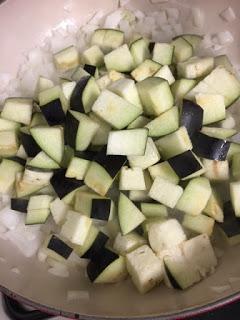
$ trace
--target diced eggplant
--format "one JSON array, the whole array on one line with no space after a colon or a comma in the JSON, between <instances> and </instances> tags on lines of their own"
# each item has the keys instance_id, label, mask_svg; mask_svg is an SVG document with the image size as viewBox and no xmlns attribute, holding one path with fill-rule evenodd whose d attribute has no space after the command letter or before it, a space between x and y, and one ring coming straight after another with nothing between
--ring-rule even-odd
<instances>
[{"instance_id":1,"label":"diced eggplant","mask_svg":"<svg viewBox=\"0 0 240 320\"><path fill-rule=\"evenodd\" d=\"M157 116L164 112L173 107L174 101L168 82L166 80L156 77L150 77L146 79L137 83L137 87L140 97L142 103L144 107L144 112L149 115Z\"/></svg>"},{"instance_id":2,"label":"diced eggplant","mask_svg":"<svg viewBox=\"0 0 240 320\"><path fill-rule=\"evenodd\" d=\"M175 101L177 104L181 103L181 101L190 90L194 88L197 82L195 81L197 80L181 79L177 79L171 86L171 90L173 94Z\"/></svg>"},{"instance_id":3,"label":"diced eggplant","mask_svg":"<svg viewBox=\"0 0 240 320\"><path fill-rule=\"evenodd\" d=\"M172 44L164 43L155 43L153 49L153 60L157 62L162 65L171 65L172 63L174 51L174 47ZM150 51L152 51L151 49Z\"/></svg>"},{"instance_id":4,"label":"diced eggplant","mask_svg":"<svg viewBox=\"0 0 240 320\"><path fill-rule=\"evenodd\" d=\"M142 293L146 293L161 282L163 278L163 266L161 260L157 258L157 257L150 248L149 246L144 245L127 254L126 258L127 266L128 271L131 277L133 282L141 294Z\"/></svg>"},{"instance_id":5,"label":"diced eggplant","mask_svg":"<svg viewBox=\"0 0 240 320\"><path fill-rule=\"evenodd\" d=\"M230 245L240 244L240 219L237 217L236 216L232 205L230 201L224 204L224 221L220 224L219 225L220 227L224 232L227 238Z\"/></svg>"},{"instance_id":6,"label":"diced eggplant","mask_svg":"<svg viewBox=\"0 0 240 320\"><path fill-rule=\"evenodd\" d=\"M18 136L16 130L9 130L7 131L0 131L0 157L8 157L15 156L18 150L19 146Z\"/></svg>"},{"instance_id":7,"label":"diced eggplant","mask_svg":"<svg viewBox=\"0 0 240 320\"><path fill-rule=\"evenodd\" d=\"M44 224L47 220L50 214L50 204L53 199L51 196L47 195L37 195L35 196L31 196L28 203L26 220L25 223L27 225Z\"/></svg>"},{"instance_id":8,"label":"diced eggplant","mask_svg":"<svg viewBox=\"0 0 240 320\"><path fill-rule=\"evenodd\" d=\"M42 169L46 169L50 170L59 169L60 167L57 162L56 162L48 156L45 152L41 151L32 159L27 162L27 165L31 167L41 168Z\"/></svg>"},{"instance_id":9,"label":"diced eggplant","mask_svg":"<svg viewBox=\"0 0 240 320\"><path fill-rule=\"evenodd\" d=\"M99 127L99 125L88 117L87 115L74 111L68 111L67 114L66 118L65 131L65 142L73 148L78 151L83 151L87 149L91 142Z\"/></svg>"},{"instance_id":10,"label":"diced eggplant","mask_svg":"<svg viewBox=\"0 0 240 320\"><path fill-rule=\"evenodd\" d=\"M1 118L21 123L25 125L29 125L31 121L32 114L33 108L33 100L30 98L9 98L5 100L1 114Z\"/></svg>"},{"instance_id":11,"label":"diced eggplant","mask_svg":"<svg viewBox=\"0 0 240 320\"><path fill-rule=\"evenodd\" d=\"M226 159L230 146L230 142L224 140L211 137L200 132L196 132L192 138L193 148L194 154L195 152L197 156L204 158L212 160L224 161Z\"/></svg>"},{"instance_id":12,"label":"diced eggplant","mask_svg":"<svg viewBox=\"0 0 240 320\"><path fill-rule=\"evenodd\" d=\"M216 127L209 127L205 126L207 127L202 127L201 132L211 137L214 137L220 139L226 139L231 137L237 133L237 130L233 129L228 129Z\"/></svg>"},{"instance_id":13,"label":"diced eggplant","mask_svg":"<svg viewBox=\"0 0 240 320\"><path fill-rule=\"evenodd\" d=\"M81 245L83 245L87 237L89 231L92 224L92 220L88 217L84 215L79 214L78 212L70 211L69 211L66 216L66 220L62 226L60 234L63 236L67 239L74 244Z\"/></svg>"},{"instance_id":14,"label":"diced eggplant","mask_svg":"<svg viewBox=\"0 0 240 320\"><path fill-rule=\"evenodd\" d=\"M163 113L156 118L144 126L149 130L148 135L155 138L169 134L177 130L179 126L179 114L178 107L172 107L172 108Z\"/></svg>"},{"instance_id":15,"label":"diced eggplant","mask_svg":"<svg viewBox=\"0 0 240 320\"><path fill-rule=\"evenodd\" d=\"M199 78L205 76L211 72L213 70L214 66L214 58L212 57L203 57L205 58L192 57L192 58L184 62L178 63L177 68L177 70L179 78L194 79Z\"/></svg>"},{"instance_id":16,"label":"diced eggplant","mask_svg":"<svg viewBox=\"0 0 240 320\"><path fill-rule=\"evenodd\" d=\"M25 128L21 128L20 133L20 139L22 144L24 148L24 149L29 157L35 157L41 150L41 149L35 141L34 139L27 128L23 127Z\"/></svg>"},{"instance_id":17,"label":"diced eggplant","mask_svg":"<svg viewBox=\"0 0 240 320\"><path fill-rule=\"evenodd\" d=\"M115 29L98 29L94 31L94 32L91 39L91 44L93 45L97 45L106 53L111 51L119 47L123 44L124 40L124 34L122 31Z\"/></svg>"},{"instance_id":18,"label":"diced eggplant","mask_svg":"<svg viewBox=\"0 0 240 320\"><path fill-rule=\"evenodd\" d=\"M116 131L110 131L108 139L107 150L107 154L110 155L137 156L143 156L145 153L146 146L148 135L148 129L144 128L139 128L141 129L120 130Z\"/></svg>"},{"instance_id":19,"label":"diced eggplant","mask_svg":"<svg viewBox=\"0 0 240 320\"><path fill-rule=\"evenodd\" d=\"M83 51L81 57L82 61L86 64L95 66L100 67L103 65L104 61L104 55L102 51L97 45L94 45ZM88 70L85 71L89 72L91 74Z\"/></svg>"},{"instance_id":20,"label":"diced eggplant","mask_svg":"<svg viewBox=\"0 0 240 320\"><path fill-rule=\"evenodd\" d=\"M159 77L166 80L167 82L168 80L169 85L172 85L175 81L175 79L171 70L169 66L167 65L165 65L161 67L160 70L159 70L152 76L157 77Z\"/></svg>"},{"instance_id":21,"label":"diced eggplant","mask_svg":"<svg viewBox=\"0 0 240 320\"><path fill-rule=\"evenodd\" d=\"M113 70L120 72L131 72L134 67L134 61L130 51L127 44L122 45L122 46L115 49L106 55L105 55L104 59L105 65L108 71Z\"/></svg>"},{"instance_id":22,"label":"diced eggplant","mask_svg":"<svg viewBox=\"0 0 240 320\"><path fill-rule=\"evenodd\" d=\"M169 220L158 223L153 223L150 227L148 233L148 237L150 246L155 253L160 257L163 252L164 251L175 247L186 240L187 238L181 225L176 219L169 219Z\"/></svg>"},{"instance_id":23,"label":"diced eggplant","mask_svg":"<svg viewBox=\"0 0 240 320\"><path fill-rule=\"evenodd\" d=\"M74 190L80 187L84 184L82 180L78 180L73 178L68 178L65 176L66 172L67 171L63 169L59 169L59 170L55 172L51 179L51 184L53 187L59 198L61 199L68 194Z\"/></svg>"},{"instance_id":24,"label":"diced eggplant","mask_svg":"<svg viewBox=\"0 0 240 320\"><path fill-rule=\"evenodd\" d=\"M142 112L140 108L130 103L126 100L114 93L108 90L103 90L94 104L92 110L95 114L108 123L113 127L117 129L123 129L139 116Z\"/></svg>"},{"instance_id":25,"label":"diced eggplant","mask_svg":"<svg viewBox=\"0 0 240 320\"><path fill-rule=\"evenodd\" d=\"M181 114L180 125L186 127L187 130L190 137L196 132L200 131L202 127L203 119L203 109L197 104L189 100L184 99L181 111Z\"/></svg>"},{"instance_id":26,"label":"diced eggplant","mask_svg":"<svg viewBox=\"0 0 240 320\"><path fill-rule=\"evenodd\" d=\"M238 181L234 181L236 182L230 182L230 197L231 201L236 217L240 217L240 205L239 201L240 191L240 182Z\"/></svg>"},{"instance_id":27,"label":"diced eggplant","mask_svg":"<svg viewBox=\"0 0 240 320\"><path fill-rule=\"evenodd\" d=\"M214 219L210 217L203 214L199 214L196 216L194 216L190 214L185 214L184 217L182 224L184 228L185 228L195 233L204 234L208 234L206 235L211 236L212 232L213 232L214 224L215 223Z\"/></svg>"},{"instance_id":28,"label":"diced eggplant","mask_svg":"<svg viewBox=\"0 0 240 320\"><path fill-rule=\"evenodd\" d=\"M65 121L65 113L62 106L60 98L55 100L49 102L49 103L40 106L41 110L49 125L52 126L60 124L63 124Z\"/></svg>"},{"instance_id":29,"label":"diced eggplant","mask_svg":"<svg viewBox=\"0 0 240 320\"><path fill-rule=\"evenodd\" d=\"M216 221L218 222L222 222L224 221L223 206L222 202L217 192L217 191L212 188L212 193L208 201L206 206L203 211L206 214L211 217Z\"/></svg>"},{"instance_id":30,"label":"diced eggplant","mask_svg":"<svg viewBox=\"0 0 240 320\"><path fill-rule=\"evenodd\" d=\"M151 188L149 192L149 196L153 199L173 209L182 195L183 191L182 187L179 186L159 177L156 177Z\"/></svg>"},{"instance_id":31,"label":"diced eggplant","mask_svg":"<svg viewBox=\"0 0 240 320\"><path fill-rule=\"evenodd\" d=\"M136 232L132 232L125 235L120 234L122 233L118 233L114 241L113 245L113 249L119 254L124 256L134 250L143 245L147 243L146 239L141 236L137 233Z\"/></svg>"},{"instance_id":32,"label":"diced eggplant","mask_svg":"<svg viewBox=\"0 0 240 320\"><path fill-rule=\"evenodd\" d=\"M191 44L194 50L194 52L198 49L203 39L203 36L195 34L184 34L180 36L183 38ZM176 38L179 37L178 35Z\"/></svg>"},{"instance_id":33,"label":"diced eggplant","mask_svg":"<svg viewBox=\"0 0 240 320\"><path fill-rule=\"evenodd\" d=\"M15 161L8 159L4 159L1 161L0 168L0 192L3 194L7 194L11 193L12 190L15 182L17 173L21 173L22 172L24 168L22 165Z\"/></svg>"},{"instance_id":34,"label":"diced eggplant","mask_svg":"<svg viewBox=\"0 0 240 320\"><path fill-rule=\"evenodd\" d=\"M163 218L167 218L168 214L168 210L167 207L158 203L141 203L140 207L142 212L145 216L145 217L150 218L156 217Z\"/></svg>"},{"instance_id":35,"label":"diced eggplant","mask_svg":"<svg viewBox=\"0 0 240 320\"><path fill-rule=\"evenodd\" d=\"M180 179L179 178L179 177L172 168L168 161L163 161L165 162L158 163L148 168L150 174L153 180L157 177L159 177L170 182L174 184L178 184Z\"/></svg>"},{"instance_id":36,"label":"diced eggplant","mask_svg":"<svg viewBox=\"0 0 240 320\"><path fill-rule=\"evenodd\" d=\"M237 153L232 156L231 171L232 176L235 180L239 180L240 178L240 153Z\"/></svg>"},{"instance_id":37,"label":"diced eggplant","mask_svg":"<svg viewBox=\"0 0 240 320\"><path fill-rule=\"evenodd\" d=\"M95 239L89 248L81 257L87 259L94 260L94 259L99 253L105 245L109 239L107 235L100 231L97 235Z\"/></svg>"},{"instance_id":38,"label":"diced eggplant","mask_svg":"<svg viewBox=\"0 0 240 320\"><path fill-rule=\"evenodd\" d=\"M185 127L180 127L178 130L170 134L159 139L155 142L158 149L161 155L164 159L168 159L180 154L184 152L192 149L192 143Z\"/></svg>"},{"instance_id":39,"label":"diced eggplant","mask_svg":"<svg viewBox=\"0 0 240 320\"><path fill-rule=\"evenodd\" d=\"M14 210L25 213L27 213L27 209L29 200L28 199L24 199L12 198L11 201L11 209Z\"/></svg>"},{"instance_id":40,"label":"diced eggplant","mask_svg":"<svg viewBox=\"0 0 240 320\"><path fill-rule=\"evenodd\" d=\"M129 198L130 200L135 202L144 201L151 201L151 199L148 194L150 189L152 185L152 180L147 170L144 170L144 177L146 188L146 190L130 190L129 194Z\"/></svg>"},{"instance_id":41,"label":"diced eggplant","mask_svg":"<svg viewBox=\"0 0 240 320\"><path fill-rule=\"evenodd\" d=\"M1 118L0 119L0 131L13 130L19 130L19 129L21 125L20 123L13 121Z\"/></svg>"},{"instance_id":42,"label":"diced eggplant","mask_svg":"<svg viewBox=\"0 0 240 320\"><path fill-rule=\"evenodd\" d=\"M135 66L137 66L141 64L145 60L150 58L149 42L146 38L142 38L142 37L132 42L130 46L130 51L133 57Z\"/></svg>"},{"instance_id":43,"label":"diced eggplant","mask_svg":"<svg viewBox=\"0 0 240 320\"><path fill-rule=\"evenodd\" d=\"M204 177L199 177L191 180L188 184L183 193L176 206L177 209L182 211L190 215L196 216L198 215L204 210L211 195L212 190L208 179Z\"/></svg>"},{"instance_id":44,"label":"diced eggplant","mask_svg":"<svg viewBox=\"0 0 240 320\"><path fill-rule=\"evenodd\" d=\"M203 125L205 125L217 122L226 118L226 110L223 95L216 94L200 93L199 93L195 96L197 104L203 109Z\"/></svg>"},{"instance_id":45,"label":"diced eggplant","mask_svg":"<svg viewBox=\"0 0 240 320\"><path fill-rule=\"evenodd\" d=\"M183 153L172 158L168 159L168 162L179 178L184 179L184 180L192 178L196 176L199 176L205 172L205 171L204 167L200 161L194 154L192 151L187 151Z\"/></svg>"},{"instance_id":46,"label":"diced eggplant","mask_svg":"<svg viewBox=\"0 0 240 320\"><path fill-rule=\"evenodd\" d=\"M78 111L83 113L87 113L90 112L92 107L94 103L97 99L100 93L100 91L96 83L94 78L90 76L85 76L87 77L82 77L77 83L72 93L70 100L70 106L72 110Z\"/></svg>"},{"instance_id":47,"label":"diced eggplant","mask_svg":"<svg viewBox=\"0 0 240 320\"><path fill-rule=\"evenodd\" d=\"M23 166L23 168L26 164L26 160L16 155L17 156L14 156L6 158L8 160L14 161Z\"/></svg>"},{"instance_id":48,"label":"diced eggplant","mask_svg":"<svg viewBox=\"0 0 240 320\"><path fill-rule=\"evenodd\" d=\"M159 161L160 159L160 155L154 142L152 139L153 138L148 138L144 155L140 156L128 156L128 160L131 167L139 167L143 169L145 169L153 165Z\"/></svg>"},{"instance_id":49,"label":"diced eggplant","mask_svg":"<svg viewBox=\"0 0 240 320\"><path fill-rule=\"evenodd\" d=\"M64 258L64 259L68 259L73 250L70 246L69 246L63 241L58 237L56 235L52 235L47 246L48 249L53 251L57 254Z\"/></svg>"},{"instance_id":50,"label":"diced eggplant","mask_svg":"<svg viewBox=\"0 0 240 320\"><path fill-rule=\"evenodd\" d=\"M205 177L212 181L218 182L219 181L227 181L229 178L229 164L227 160L223 161L211 160L207 159L203 159L203 161L202 162L205 169Z\"/></svg>"},{"instance_id":51,"label":"diced eggplant","mask_svg":"<svg viewBox=\"0 0 240 320\"><path fill-rule=\"evenodd\" d=\"M93 121L99 125L99 127L96 133L91 142L93 146L102 146L107 144L108 137L110 130L111 132L111 127L108 123L101 119L93 113L90 113L89 116Z\"/></svg>"},{"instance_id":52,"label":"diced eggplant","mask_svg":"<svg viewBox=\"0 0 240 320\"><path fill-rule=\"evenodd\" d=\"M111 199L106 199L96 198L98 199L93 198L95 199L92 199L91 214L92 215L90 215L92 219L107 221L113 218L112 216L113 214L113 203Z\"/></svg>"},{"instance_id":53,"label":"diced eggplant","mask_svg":"<svg viewBox=\"0 0 240 320\"><path fill-rule=\"evenodd\" d=\"M119 186L119 190L146 190L146 184L145 182L143 169L138 167L128 168L127 166L123 166L121 169L120 173Z\"/></svg>"},{"instance_id":54,"label":"diced eggplant","mask_svg":"<svg viewBox=\"0 0 240 320\"><path fill-rule=\"evenodd\" d=\"M148 118L144 116L140 116L137 118L132 122L128 125L127 129L131 129L142 128L146 126L151 120Z\"/></svg>"},{"instance_id":55,"label":"diced eggplant","mask_svg":"<svg viewBox=\"0 0 240 320\"><path fill-rule=\"evenodd\" d=\"M119 221L121 229L123 235L127 234L137 228L145 219L145 217L142 213L134 204L129 198L122 193L120 193L118 205L118 213Z\"/></svg>"},{"instance_id":56,"label":"diced eggplant","mask_svg":"<svg viewBox=\"0 0 240 320\"><path fill-rule=\"evenodd\" d=\"M193 48L191 44L186 40L182 37L178 37L177 39L173 40L171 44L174 46L173 59L175 63L183 62L187 60L192 57L193 53Z\"/></svg>"},{"instance_id":57,"label":"diced eggplant","mask_svg":"<svg viewBox=\"0 0 240 320\"><path fill-rule=\"evenodd\" d=\"M147 59L144 61L134 69L131 73L132 78L136 81L138 82L143 80L154 75L159 69L160 71L161 66L160 64L150 59Z\"/></svg>"},{"instance_id":58,"label":"diced eggplant","mask_svg":"<svg viewBox=\"0 0 240 320\"><path fill-rule=\"evenodd\" d=\"M58 163L61 163L63 157L64 147L64 139L63 128L58 126L54 127L39 126L37 127L31 128L30 131L34 139L39 146L47 155Z\"/></svg>"},{"instance_id":59,"label":"diced eggplant","mask_svg":"<svg viewBox=\"0 0 240 320\"><path fill-rule=\"evenodd\" d=\"M55 53L53 57L56 68L61 71L67 71L72 69L76 67L80 64L80 59L78 51L76 47L74 46L70 46L66 48L56 53Z\"/></svg>"},{"instance_id":60,"label":"diced eggplant","mask_svg":"<svg viewBox=\"0 0 240 320\"><path fill-rule=\"evenodd\" d=\"M61 225L65 218L69 209L68 205L65 204L64 201L59 198L56 198L55 200L51 202L50 206L50 210L54 221L57 225Z\"/></svg>"},{"instance_id":61,"label":"diced eggplant","mask_svg":"<svg viewBox=\"0 0 240 320\"><path fill-rule=\"evenodd\" d=\"M89 64L85 64L84 66L84 70L92 76L96 78L98 78L99 72L98 73L98 68L96 66Z\"/></svg>"}]
</instances>

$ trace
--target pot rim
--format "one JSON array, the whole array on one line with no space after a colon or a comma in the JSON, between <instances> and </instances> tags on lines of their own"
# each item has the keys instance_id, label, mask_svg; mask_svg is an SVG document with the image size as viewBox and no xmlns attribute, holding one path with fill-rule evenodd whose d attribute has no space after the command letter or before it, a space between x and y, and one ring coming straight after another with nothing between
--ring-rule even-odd
<instances>
[{"instance_id":1,"label":"pot rim","mask_svg":"<svg viewBox=\"0 0 240 320\"><path fill-rule=\"evenodd\" d=\"M232 303L236 302L240 300L240 290L238 292L224 298L222 298L216 301L199 307L195 307L178 312L175 313L156 316L136 316L129 318L135 320L181 320L196 316L222 308ZM0 292L1 292L23 304L27 305L50 315L66 317L70 319L93 320L126 320L126 317L103 316L82 315L78 313L73 313L56 309L33 301L27 298L13 292L7 288L0 285Z\"/></svg>"}]
</instances>

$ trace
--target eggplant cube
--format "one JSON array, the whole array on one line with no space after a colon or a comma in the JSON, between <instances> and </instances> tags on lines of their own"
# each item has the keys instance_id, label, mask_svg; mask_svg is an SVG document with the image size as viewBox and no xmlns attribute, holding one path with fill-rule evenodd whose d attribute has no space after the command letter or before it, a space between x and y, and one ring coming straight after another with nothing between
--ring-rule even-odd
<instances>
[{"instance_id":1,"label":"eggplant cube","mask_svg":"<svg viewBox=\"0 0 240 320\"><path fill-rule=\"evenodd\" d=\"M158 163L148 168L150 174L153 180L154 179L157 177L167 180L172 183L174 184L178 184L180 179L179 178L177 174L175 172L170 165L168 161L163 161L165 162Z\"/></svg>"},{"instance_id":2,"label":"eggplant cube","mask_svg":"<svg viewBox=\"0 0 240 320\"><path fill-rule=\"evenodd\" d=\"M215 221L220 222L222 223L224 220L223 208L220 197L219 196L216 191L217 190L212 189L212 193L205 208L204 208L203 212L214 219Z\"/></svg>"},{"instance_id":3,"label":"eggplant cube","mask_svg":"<svg viewBox=\"0 0 240 320\"><path fill-rule=\"evenodd\" d=\"M89 217L82 215L77 212L71 211L69 211L66 218L67 218L65 223L63 225L61 230L61 234L74 244L83 245L85 241L92 223L92 221Z\"/></svg>"},{"instance_id":4,"label":"eggplant cube","mask_svg":"<svg viewBox=\"0 0 240 320\"><path fill-rule=\"evenodd\" d=\"M144 176L143 170L141 168L137 167L133 168L129 168L125 166L121 168L120 175L119 189L122 190L146 190L146 186Z\"/></svg>"},{"instance_id":5,"label":"eggplant cube","mask_svg":"<svg viewBox=\"0 0 240 320\"><path fill-rule=\"evenodd\" d=\"M3 159L0 165L0 192L4 194L9 193L12 191L16 178L17 173L21 173L23 171L24 167L18 163L9 159Z\"/></svg>"},{"instance_id":6,"label":"eggplant cube","mask_svg":"<svg viewBox=\"0 0 240 320\"><path fill-rule=\"evenodd\" d=\"M124 256L128 253L143 245L147 243L146 239L141 236L135 232L132 232L126 235L122 235L121 233L118 233L114 241L113 245L113 249L116 250L117 253Z\"/></svg>"},{"instance_id":7,"label":"eggplant cube","mask_svg":"<svg viewBox=\"0 0 240 320\"><path fill-rule=\"evenodd\" d=\"M155 142L158 149L160 153L163 157L164 159L168 159L175 156L180 154L186 151L191 150L193 146L187 131L185 127L180 127L178 130L168 135L161 138Z\"/></svg>"},{"instance_id":8,"label":"eggplant cube","mask_svg":"<svg viewBox=\"0 0 240 320\"><path fill-rule=\"evenodd\" d=\"M30 125L32 115L33 105L33 100L29 98L8 98L7 100L6 98L1 114L1 118L21 123L26 125Z\"/></svg>"},{"instance_id":9,"label":"eggplant cube","mask_svg":"<svg viewBox=\"0 0 240 320\"><path fill-rule=\"evenodd\" d=\"M9 130L5 131L1 131L0 134L0 157L8 157L16 155L17 152L19 147L18 138L16 130Z\"/></svg>"},{"instance_id":10,"label":"eggplant cube","mask_svg":"<svg viewBox=\"0 0 240 320\"><path fill-rule=\"evenodd\" d=\"M196 233L202 234L206 234L210 237L213 231L214 225L215 222L214 219L205 215L201 214L194 216L189 214L185 214L182 224L184 227Z\"/></svg>"},{"instance_id":11,"label":"eggplant cube","mask_svg":"<svg viewBox=\"0 0 240 320\"><path fill-rule=\"evenodd\" d=\"M95 66L100 66L103 64L104 60L104 55L100 48L98 46L94 45L86 50L82 53L82 58L86 65L87 64Z\"/></svg>"},{"instance_id":12,"label":"eggplant cube","mask_svg":"<svg viewBox=\"0 0 240 320\"><path fill-rule=\"evenodd\" d=\"M152 223L149 229L148 236L149 242L151 247L156 254L160 256L164 250L177 246L181 243L187 239L182 227L179 222L175 219L171 219L166 221L158 223Z\"/></svg>"},{"instance_id":13,"label":"eggplant cube","mask_svg":"<svg viewBox=\"0 0 240 320\"><path fill-rule=\"evenodd\" d=\"M128 160L131 167L139 167L143 169L147 169L148 167L152 166L160 160L160 155L154 142L152 138L149 137L147 140L146 147L144 155L140 156L128 156Z\"/></svg>"},{"instance_id":14,"label":"eggplant cube","mask_svg":"<svg viewBox=\"0 0 240 320\"><path fill-rule=\"evenodd\" d=\"M209 199L211 195L212 190L208 179L203 177L199 177L191 180L188 184L183 193L176 206L177 209L182 211L191 215L195 215L195 216L201 213L206 206Z\"/></svg>"},{"instance_id":15,"label":"eggplant cube","mask_svg":"<svg viewBox=\"0 0 240 320\"><path fill-rule=\"evenodd\" d=\"M54 62L57 69L61 71L67 71L74 68L78 66L80 62L80 59L78 51L76 47L75 46L71 46L69 47L64 49L54 54Z\"/></svg>"},{"instance_id":16,"label":"eggplant cube","mask_svg":"<svg viewBox=\"0 0 240 320\"><path fill-rule=\"evenodd\" d=\"M227 160L223 161L211 160L207 159L203 159L203 165L206 171L204 175L207 178L211 181L227 181L229 178L229 164Z\"/></svg>"},{"instance_id":17,"label":"eggplant cube","mask_svg":"<svg viewBox=\"0 0 240 320\"><path fill-rule=\"evenodd\" d=\"M144 245L127 254L126 258L128 271L131 276L132 280L140 293L146 293L161 282L163 278L163 267L162 263L153 252L148 245Z\"/></svg>"},{"instance_id":18,"label":"eggplant cube","mask_svg":"<svg viewBox=\"0 0 240 320\"><path fill-rule=\"evenodd\" d=\"M240 196L240 183L239 181L237 182L231 182L230 185L230 195L232 204L236 217L240 217L240 200L239 202Z\"/></svg>"},{"instance_id":19,"label":"eggplant cube","mask_svg":"<svg viewBox=\"0 0 240 320\"><path fill-rule=\"evenodd\" d=\"M173 209L182 195L183 191L182 187L181 187L170 182L159 177L157 177L154 181L152 186L149 192L149 196L153 199Z\"/></svg>"}]
</instances>

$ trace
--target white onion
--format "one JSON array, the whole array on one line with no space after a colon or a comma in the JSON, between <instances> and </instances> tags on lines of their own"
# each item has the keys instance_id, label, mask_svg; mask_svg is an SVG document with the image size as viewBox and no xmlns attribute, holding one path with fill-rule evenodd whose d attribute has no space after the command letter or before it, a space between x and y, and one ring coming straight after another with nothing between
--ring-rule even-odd
<instances>
[{"instance_id":1,"label":"white onion","mask_svg":"<svg viewBox=\"0 0 240 320\"><path fill-rule=\"evenodd\" d=\"M218 40L221 45L224 45L232 43L234 40L234 38L231 32L227 30L225 31L219 32L217 35Z\"/></svg>"},{"instance_id":2,"label":"white onion","mask_svg":"<svg viewBox=\"0 0 240 320\"><path fill-rule=\"evenodd\" d=\"M84 290L69 290L67 293L67 299L68 301L85 300L89 300L90 298L89 292Z\"/></svg>"},{"instance_id":3,"label":"white onion","mask_svg":"<svg viewBox=\"0 0 240 320\"><path fill-rule=\"evenodd\" d=\"M231 289L231 286L229 285L223 285L221 286L210 286L210 289L217 293L222 293L226 291Z\"/></svg>"},{"instance_id":4,"label":"white onion","mask_svg":"<svg viewBox=\"0 0 240 320\"><path fill-rule=\"evenodd\" d=\"M229 7L227 8L220 13L220 17L226 21L227 22L232 22L236 19L236 15L233 9L231 8L233 7Z\"/></svg>"},{"instance_id":5,"label":"white onion","mask_svg":"<svg viewBox=\"0 0 240 320\"><path fill-rule=\"evenodd\" d=\"M12 230L16 229L16 228L20 222L23 218L21 213L15 211L10 209L11 208L7 206L2 210L0 212L0 220L1 224L7 228L7 229Z\"/></svg>"},{"instance_id":6,"label":"white onion","mask_svg":"<svg viewBox=\"0 0 240 320\"><path fill-rule=\"evenodd\" d=\"M179 10L176 8L166 8L167 15L168 19L174 19L176 22L179 18Z\"/></svg>"},{"instance_id":7,"label":"white onion","mask_svg":"<svg viewBox=\"0 0 240 320\"><path fill-rule=\"evenodd\" d=\"M226 119L222 121L221 122L221 127L225 129L231 129L235 127L235 121L232 115L228 115Z\"/></svg>"},{"instance_id":8,"label":"white onion","mask_svg":"<svg viewBox=\"0 0 240 320\"><path fill-rule=\"evenodd\" d=\"M71 266L77 266L82 268L86 268L87 264L88 266L89 261L90 260L81 258L73 251L70 255L67 260L67 264Z\"/></svg>"},{"instance_id":9,"label":"white onion","mask_svg":"<svg viewBox=\"0 0 240 320\"><path fill-rule=\"evenodd\" d=\"M100 11L95 12L91 18L88 22L88 24L93 25L98 25L103 17L104 17L104 11L102 10L98 10Z\"/></svg>"},{"instance_id":10,"label":"white onion","mask_svg":"<svg viewBox=\"0 0 240 320\"><path fill-rule=\"evenodd\" d=\"M173 30L174 31L176 36L179 35L183 34L183 27L181 23L178 23L172 26Z\"/></svg>"},{"instance_id":11,"label":"white onion","mask_svg":"<svg viewBox=\"0 0 240 320\"><path fill-rule=\"evenodd\" d=\"M193 25L199 28L203 28L205 20L205 16L203 12L200 8L192 8Z\"/></svg>"},{"instance_id":12,"label":"white onion","mask_svg":"<svg viewBox=\"0 0 240 320\"><path fill-rule=\"evenodd\" d=\"M160 27L164 24L167 24L167 15L166 11L162 10L156 13L158 14L155 17L157 26Z\"/></svg>"},{"instance_id":13,"label":"white onion","mask_svg":"<svg viewBox=\"0 0 240 320\"><path fill-rule=\"evenodd\" d=\"M20 274L21 273L19 269L16 267L15 267L11 269L11 272L18 274Z\"/></svg>"},{"instance_id":14,"label":"white onion","mask_svg":"<svg viewBox=\"0 0 240 320\"><path fill-rule=\"evenodd\" d=\"M213 52L215 51L219 51L219 50L223 49L223 46L219 44L214 44L212 48Z\"/></svg>"},{"instance_id":15,"label":"white onion","mask_svg":"<svg viewBox=\"0 0 240 320\"><path fill-rule=\"evenodd\" d=\"M104 28L117 28L120 22L123 17L123 13L122 9L118 9L120 10L117 10L113 12L107 16L104 24Z\"/></svg>"},{"instance_id":16,"label":"white onion","mask_svg":"<svg viewBox=\"0 0 240 320\"><path fill-rule=\"evenodd\" d=\"M45 248L40 248L38 251L37 256L39 261L41 262L45 262L48 256L46 252Z\"/></svg>"},{"instance_id":17,"label":"white onion","mask_svg":"<svg viewBox=\"0 0 240 320\"><path fill-rule=\"evenodd\" d=\"M8 230L5 226L0 224L0 234L3 234L7 232Z\"/></svg>"},{"instance_id":18,"label":"white onion","mask_svg":"<svg viewBox=\"0 0 240 320\"><path fill-rule=\"evenodd\" d=\"M66 4L65 4L63 8L64 8L65 11L70 12L71 12L73 8L73 4L72 0L68 0Z\"/></svg>"},{"instance_id":19,"label":"white onion","mask_svg":"<svg viewBox=\"0 0 240 320\"><path fill-rule=\"evenodd\" d=\"M65 278L69 277L69 271L66 269L53 268L49 268L48 271L51 274L56 276Z\"/></svg>"}]
</instances>

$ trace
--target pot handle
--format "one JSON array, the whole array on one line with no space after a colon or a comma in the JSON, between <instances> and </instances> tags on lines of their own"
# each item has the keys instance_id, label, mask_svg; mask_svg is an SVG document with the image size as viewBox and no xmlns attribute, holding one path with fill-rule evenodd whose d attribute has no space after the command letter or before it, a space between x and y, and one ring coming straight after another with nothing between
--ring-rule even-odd
<instances>
[{"instance_id":1,"label":"pot handle","mask_svg":"<svg viewBox=\"0 0 240 320\"><path fill-rule=\"evenodd\" d=\"M20 303L6 295L3 295L3 303L5 311L8 316L11 320L40 320L49 319L54 317L50 315L45 313L38 310L26 310Z\"/></svg>"}]
</instances>

